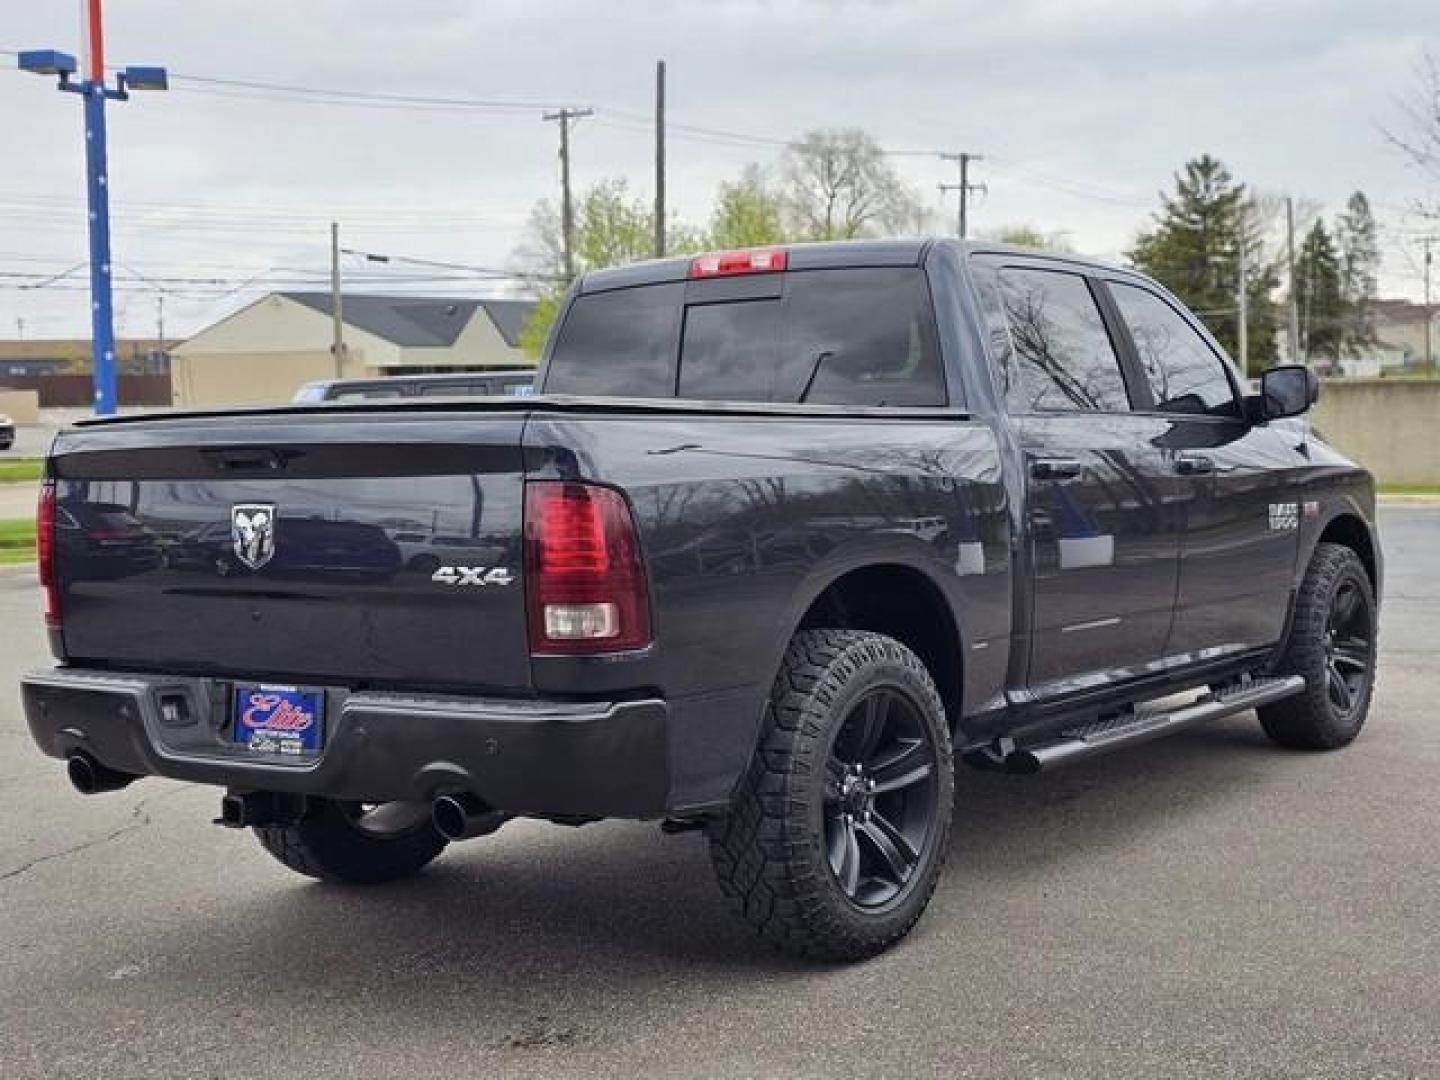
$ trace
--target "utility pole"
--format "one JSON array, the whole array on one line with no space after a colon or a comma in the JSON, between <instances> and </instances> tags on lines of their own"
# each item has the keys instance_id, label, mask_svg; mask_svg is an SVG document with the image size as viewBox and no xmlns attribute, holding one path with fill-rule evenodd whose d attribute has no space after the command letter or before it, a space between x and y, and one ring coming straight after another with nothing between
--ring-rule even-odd
<instances>
[{"instance_id":1,"label":"utility pole","mask_svg":"<svg viewBox=\"0 0 1440 1080\"><path fill-rule=\"evenodd\" d=\"M1247 274L1247 254L1243 225L1238 250L1237 300L1238 321L1237 336L1238 361L1243 378L1249 379L1248 352L1248 305Z\"/></svg>"},{"instance_id":2,"label":"utility pole","mask_svg":"<svg viewBox=\"0 0 1440 1080\"><path fill-rule=\"evenodd\" d=\"M343 299L341 286L339 230L338 222L331 222L331 295L332 317L332 349L335 376L339 378L343 377L345 352L343 310Z\"/></svg>"},{"instance_id":3,"label":"utility pole","mask_svg":"<svg viewBox=\"0 0 1440 1080\"><path fill-rule=\"evenodd\" d=\"M655 164L655 255L658 259L666 254L666 176L665 113L666 65L664 60L659 60L656 67Z\"/></svg>"},{"instance_id":4,"label":"utility pole","mask_svg":"<svg viewBox=\"0 0 1440 1080\"><path fill-rule=\"evenodd\" d=\"M1423 263L1425 335L1425 362L1426 370L1433 375L1436 369L1433 347L1434 319L1434 312L1431 305L1432 298L1431 289L1431 273L1433 261L1432 245L1437 237L1427 236L1422 240L1424 252Z\"/></svg>"},{"instance_id":5,"label":"utility pole","mask_svg":"<svg viewBox=\"0 0 1440 1080\"><path fill-rule=\"evenodd\" d=\"M961 152L939 154L942 160L956 162L958 167L958 184L938 184L942 194L952 191L958 192L957 224L957 234L960 239L966 239L968 231L968 200L971 192L984 192L987 187L983 184L970 184L969 179L969 166L971 162L984 160L982 155Z\"/></svg>"},{"instance_id":6,"label":"utility pole","mask_svg":"<svg viewBox=\"0 0 1440 1080\"><path fill-rule=\"evenodd\" d=\"M570 123L594 114L592 109L575 109L563 108L557 111L543 114L544 121L558 121L560 132L560 156L562 191L562 223L564 262L564 271L567 278L573 278L575 272L573 242L573 210L571 186L569 135Z\"/></svg>"},{"instance_id":7,"label":"utility pole","mask_svg":"<svg viewBox=\"0 0 1440 1080\"><path fill-rule=\"evenodd\" d=\"M157 317L157 350L163 352L165 347L164 299L164 294L162 293L156 297Z\"/></svg>"},{"instance_id":8,"label":"utility pole","mask_svg":"<svg viewBox=\"0 0 1440 1080\"><path fill-rule=\"evenodd\" d=\"M112 415L118 407L111 265L106 122L106 103L110 100L127 100L131 91L168 89L168 79L164 68L128 66L117 75L113 88L106 83L101 0L82 0L81 11L84 71L80 71L75 57L55 49L21 51L18 58L19 69L33 73L58 76L58 89L82 95L84 115L89 245L94 410L97 415Z\"/></svg>"},{"instance_id":9,"label":"utility pole","mask_svg":"<svg viewBox=\"0 0 1440 1080\"><path fill-rule=\"evenodd\" d=\"M1292 362L1300 362L1298 299L1296 275L1294 209L1292 197L1286 196L1286 203L1288 285L1289 289L1288 304L1288 337Z\"/></svg>"}]
</instances>

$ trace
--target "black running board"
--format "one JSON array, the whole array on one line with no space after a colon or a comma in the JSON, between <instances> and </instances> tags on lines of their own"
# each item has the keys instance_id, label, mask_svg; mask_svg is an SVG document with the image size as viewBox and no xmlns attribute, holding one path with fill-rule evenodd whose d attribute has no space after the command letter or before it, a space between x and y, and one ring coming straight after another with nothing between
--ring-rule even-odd
<instances>
[{"instance_id":1,"label":"black running board","mask_svg":"<svg viewBox=\"0 0 1440 1080\"><path fill-rule=\"evenodd\" d=\"M1253 679L1216 693L1209 694L1177 709L1142 705L1130 712L1067 731L1057 740L1014 749L1003 757L1004 770L1014 773L1032 774L1169 735L1195 725L1261 706L1304 691L1306 681L1300 676Z\"/></svg>"}]
</instances>

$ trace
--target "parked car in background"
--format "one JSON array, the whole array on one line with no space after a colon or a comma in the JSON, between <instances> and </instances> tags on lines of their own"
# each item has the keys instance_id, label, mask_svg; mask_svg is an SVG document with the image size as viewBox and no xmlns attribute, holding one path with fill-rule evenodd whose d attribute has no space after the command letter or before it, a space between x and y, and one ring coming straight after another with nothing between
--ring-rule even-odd
<instances>
[{"instance_id":1,"label":"parked car in background","mask_svg":"<svg viewBox=\"0 0 1440 1080\"><path fill-rule=\"evenodd\" d=\"M383 376L371 379L343 379L312 382L301 387L293 400L297 405L337 401L375 400L409 398L440 398L502 396L520 396L532 392L535 368L516 367L469 373Z\"/></svg>"},{"instance_id":2,"label":"parked car in background","mask_svg":"<svg viewBox=\"0 0 1440 1080\"><path fill-rule=\"evenodd\" d=\"M12 418L0 412L0 450L8 450L13 446L16 435L15 423Z\"/></svg>"}]
</instances>

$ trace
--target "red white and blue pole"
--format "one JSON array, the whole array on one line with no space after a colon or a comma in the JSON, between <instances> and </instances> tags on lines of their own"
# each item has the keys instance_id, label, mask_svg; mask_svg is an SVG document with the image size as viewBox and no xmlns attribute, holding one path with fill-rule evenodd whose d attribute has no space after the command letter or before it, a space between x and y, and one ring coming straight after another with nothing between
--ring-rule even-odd
<instances>
[{"instance_id":1,"label":"red white and blue pole","mask_svg":"<svg viewBox=\"0 0 1440 1080\"><path fill-rule=\"evenodd\" d=\"M79 89L84 99L84 112L91 299L92 357L95 414L104 416L116 413L118 403L113 308L108 182L106 111L107 91L104 58L101 0L80 0L84 45L83 59L84 69Z\"/></svg>"}]
</instances>

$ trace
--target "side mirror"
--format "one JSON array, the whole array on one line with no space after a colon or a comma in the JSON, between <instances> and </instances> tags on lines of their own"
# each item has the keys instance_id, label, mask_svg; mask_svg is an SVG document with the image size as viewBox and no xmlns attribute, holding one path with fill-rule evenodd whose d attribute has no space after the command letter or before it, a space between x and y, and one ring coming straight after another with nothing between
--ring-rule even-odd
<instances>
[{"instance_id":1,"label":"side mirror","mask_svg":"<svg viewBox=\"0 0 1440 1080\"><path fill-rule=\"evenodd\" d=\"M1276 420L1303 414L1318 400L1320 385L1318 376L1305 365L1283 365L1268 369L1261 375L1260 394L1250 399L1249 415L1257 421Z\"/></svg>"}]
</instances>

